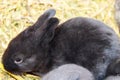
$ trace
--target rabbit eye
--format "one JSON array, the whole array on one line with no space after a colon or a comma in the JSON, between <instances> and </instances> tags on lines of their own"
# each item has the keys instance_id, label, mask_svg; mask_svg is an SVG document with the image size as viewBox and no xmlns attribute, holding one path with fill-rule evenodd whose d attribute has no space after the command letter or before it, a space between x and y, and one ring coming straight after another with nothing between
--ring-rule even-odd
<instances>
[{"instance_id":1,"label":"rabbit eye","mask_svg":"<svg viewBox=\"0 0 120 80\"><path fill-rule=\"evenodd\" d=\"M20 58L16 58L14 61L14 63L19 64L23 62L24 61Z\"/></svg>"}]
</instances>

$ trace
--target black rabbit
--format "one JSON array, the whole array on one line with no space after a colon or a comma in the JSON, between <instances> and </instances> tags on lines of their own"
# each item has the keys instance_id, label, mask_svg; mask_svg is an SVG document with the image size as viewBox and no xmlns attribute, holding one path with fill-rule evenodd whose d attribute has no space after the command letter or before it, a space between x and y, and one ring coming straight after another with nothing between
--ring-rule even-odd
<instances>
[{"instance_id":1,"label":"black rabbit","mask_svg":"<svg viewBox=\"0 0 120 80\"><path fill-rule=\"evenodd\" d=\"M81 65L89 70L94 74L95 80L100 80L104 78L105 76L106 71L107 67L111 61L112 62L115 59L120 57L120 43L119 38L113 30L109 27L103 23L97 20L92 19L83 17L79 17L73 18L61 24L59 24L59 22L58 18L52 16L56 15L55 14L55 10L53 9L49 9L40 16L36 23L26 29L18 35L9 43L8 47L3 55L2 60L5 69L10 72L16 74L22 75L24 73L28 73L36 75L41 76L63 64L73 63L79 65Z\"/></svg>"},{"instance_id":2,"label":"black rabbit","mask_svg":"<svg viewBox=\"0 0 120 80\"><path fill-rule=\"evenodd\" d=\"M42 79L43 80L94 80L94 78L91 72L85 68L84 67L73 64L67 64L63 65L59 67L58 68L51 71L46 74Z\"/></svg>"}]
</instances>

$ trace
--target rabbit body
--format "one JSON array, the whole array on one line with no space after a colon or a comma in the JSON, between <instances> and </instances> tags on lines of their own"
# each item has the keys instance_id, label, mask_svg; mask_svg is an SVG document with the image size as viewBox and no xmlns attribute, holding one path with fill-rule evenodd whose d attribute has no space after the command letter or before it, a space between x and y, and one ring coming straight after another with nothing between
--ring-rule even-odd
<instances>
[{"instance_id":1,"label":"rabbit body","mask_svg":"<svg viewBox=\"0 0 120 80\"><path fill-rule=\"evenodd\" d=\"M120 43L119 38L113 30L109 27L100 21L88 18L80 17L73 18L61 24L57 24L60 22L59 21L56 17L53 17L56 11L52 10L47 10L45 13L40 16L36 23L26 29L18 35L9 43L8 47L5 52L2 59L3 64L6 70L12 73L16 74L20 74L20 75L27 72L28 73L36 75L41 76L54 69L64 64L72 63L83 66L93 73L95 80L100 80L104 78L106 73L107 66L115 59L119 58L120 56Z\"/></svg>"},{"instance_id":2,"label":"rabbit body","mask_svg":"<svg viewBox=\"0 0 120 80\"><path fill-rule=\"evenodd\" d=\"M54 54L52 54L55 64L55 67L60 65L63 64L68 63L72 63L76 64L81 65L86 68L90 70L94 75L96 78L96 80L101 80L104 76L106 72L106 69L109 63L120 56L119 47L120 47L119 43L119 39L113 31L113 30L107 27L107 26L102 23L98 21L94 21L93 19L81 18L74 18L76 19L72 19L66 22L61 25L60 26L60 30L56 31L56 34L53 41L51 43L52 46L50 47L52 48L50 52Z\"/></svg>"}]
</instances>

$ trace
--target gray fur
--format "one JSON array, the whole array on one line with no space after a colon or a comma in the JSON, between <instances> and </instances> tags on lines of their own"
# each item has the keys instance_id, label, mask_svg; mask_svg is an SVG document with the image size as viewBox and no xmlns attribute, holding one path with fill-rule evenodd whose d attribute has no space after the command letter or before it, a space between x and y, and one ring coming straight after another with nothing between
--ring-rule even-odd
<instances>
[{"instance_id":1,"label":"gray fur","mask_svg":"<svg viewBox=\"0 0 120 80\"><path fill-rule=\"evenodd\" d=\"M79 66L74 64L66 64L64 65L63 65L47 73L42 79L43 80L94 80L93 74L88 70L87 69L82 67L83 66Z\"/></svg>"}]
</instances>

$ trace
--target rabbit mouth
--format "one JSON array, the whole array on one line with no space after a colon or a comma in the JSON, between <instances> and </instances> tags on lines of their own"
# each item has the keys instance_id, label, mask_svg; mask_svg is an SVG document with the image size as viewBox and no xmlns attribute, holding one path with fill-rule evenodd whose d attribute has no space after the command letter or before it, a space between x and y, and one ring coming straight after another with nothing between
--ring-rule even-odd
<instances>
[{"instance_id":1,"label":"rabbit mouth","mask_svg":"<svg viewBox=\"0 0 120 80\"><path fill-rule=\"evenodd\" d=\"M25 76L26 74L27 73L19 72L11 72L16 75Z\"/></svg>"},{"instance_id":2,"label":"rabbit mouth","mask_svg":"<svg viewBox=\"0 0 120 80\"><path fill-rule=\"evenodd\" d=\"M37 75L33 72L27 72L27 74L29 74L37 76L39 75Z\"/></svg>"},{"instance_id":3,"label":"rabbit mouth","mask_svg":"<svg viewBox=\"0 0 120 80\"><path fill-rule=\"evenodd\" d=\"M16 75L25 76L27 74L35 75L34 73L30 72L21 71L18 71L14 72L9 72ZM36 75L36 76L37 76L38 75Z\"/></svg>"},{"instance_id":4,"label":"rabbit mouth","mask_svg":"<svg viewBox=\"0 0 120 80\"><path fill-rule=\"evenodd\" d=\"M45 75L38 72L28 72L25 74L31 74L32 75L41 77Z\"/></svg>"}]
</instances>

